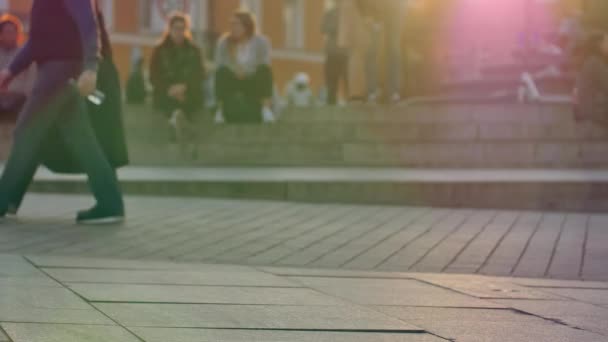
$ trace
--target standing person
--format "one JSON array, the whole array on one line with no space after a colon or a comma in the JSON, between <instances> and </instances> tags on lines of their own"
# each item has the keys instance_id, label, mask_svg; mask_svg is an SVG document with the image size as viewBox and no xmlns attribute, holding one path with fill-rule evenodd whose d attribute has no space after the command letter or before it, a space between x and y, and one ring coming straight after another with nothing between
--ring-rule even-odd
<instances>
[{"instance_id":1,"label":"standing person","mask_svg":"<svg viewBox=\"0 0 608 342\"><path fill-rule=\"evenodd\" d=\"M15 132L13 146L0 181L0 218L7 214L10 203L27 179L32 177L40 163L42 146L50 131L56 127L70 151L88 175L89 184L98 203L91 209L80 212L76 222L86 224L112 224L124 221L124 206L116 175L97 141L85 108L84 98L94 93L96 88L100 37L93 1L71 0L34 0L32 5L30 39L17 55L9 67L0 73L0 84L5 87L14 78L35 62L37 66L37 76L32 93L19 116Z\"/></svg>"},{"instance_id":2,"label":"standing person","mask_svg":"<svg viewBox=\"0 0 608 342\"><path fill-rule=\"evenodd\" d=\"M34 68L32 67L13 80L8 89L4 91L0 92L0 119L10 121L14 120L24 104L32 88L34 73ZM23 25L19 18L9 14L5 14L0 17L0 69L7 68L18 52L24 40L24 34Z\"/></svg>"},{"instance_id":3,"label":"standing person","mask_svg":"<svg viewBox=\"0 0 608 342\"><path fill-rule=\"evenodd\" d=\"M608 127L608 32L592 34L587 44L582 68L577 83L577 107L575 111L578 120L589 119Z\"/></svg>"},{"instance_id":4,"label":"standing person","mask_svg":"<svg viewBox=\"0 0 608 342\"><path fill-rule=\"evenodd\" d=\"M327 88L327 103L334 106L337 102L337 98L341 82L344 87L344 93L348 95L348 50L340 46L338 42L340 23L340 13L342 9L342 0L335 0L331 7L326 12L323 18L321 31L324 36L325 42L325 80Z\"/></svg>"},{"instance_id":5,"label":"standing person","mask_svg":"<svg viewBox=\"0 0 608 342\"><path fill-rule=\"evenodd\" d=\"M200 49L193 40L188 17L184 13L176 12L169 19L165 33L161 40L152 53L150 69L150 80L154 89L153 95L155 106L169 117L169 122L179 136L180 127L179 123L185 121L192 121L196 112L202 108L203 103L202 99L203 89L204 69L202 63L202 54Z\"/></svg>"},{"instance_id":6,"label":"standing person","mask_svg":"<svg viewBox=\"0 0 608 342\"><path fill-rule=\"evenodd\" d=\"M251 13L244 11L238 11L233 16L231 23L231 30L219 41L216 53L216 100L219 107L217 117L223 117L226 123L251 123L270 122L274 121L274 114L272 109L273 87L273 77L270 65L270 44L267 38L257 32L255 20Z\"/></svg>"},{"instance_id":7,"label":"standing person","mask_svg":"<svg viewBox=\"0 0 608 342\"><path fill-rule=\"evenodd\" d=\"M379 75L378 66L378 56L383 56L384 60L382 64L385 68L384 81L385 79L382 100L384 102L398 102L401 98L401 83L402 65L404 62L402 59L402 34L403 22L405 15L405 6L403 0L358 0L358 5L363 16L367 18L369 29L372 35L372 39L369 48L367 66L368 93L370 101L375 101L378 97L379 92L377 81ZM381 45L377 43L381 38L383 42L382 52L378 51Z\"/></svg>"}]
</instances>

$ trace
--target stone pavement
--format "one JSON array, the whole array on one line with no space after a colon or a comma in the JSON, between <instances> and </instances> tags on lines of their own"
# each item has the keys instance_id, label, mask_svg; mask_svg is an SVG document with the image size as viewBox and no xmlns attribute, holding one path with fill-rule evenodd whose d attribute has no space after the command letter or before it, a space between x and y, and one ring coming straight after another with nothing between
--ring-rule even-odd
<instances>
[{"instance_id":1,"label":"stone pavement","mask_svg":"<svg viewBox=\"0 0 608 342\"><path fill-rule=\"evenodd\" d=\"M0 223L0 254L75 256L172 261L218 264L317 268L376 271L445 273L608 281L608 215L572 213L455 209L412 207L311 204L265 201L246 201L143 197L129 197L127 201L129 220L124 226L96 228L80 227L73 224L74 211L91 206L90 197L51 195L30 195L27 199L20 217Z\"/></svg>"},{"instance_id":2,"label":"stone pavement","mask_svg":"<svg viewBox=\"0 0 608 342\"><path fill-rule=\"evenodd\" d=\"M24 257L16 255L0 255L0 342L203 342L207 341L322 342L435 342L448 341L467 342L490 341L513 342L599 342L608 340L608 283L477 276L328 270L172 263L148 261L127 261L73 257Z\"/></svg>"}]
</instances>

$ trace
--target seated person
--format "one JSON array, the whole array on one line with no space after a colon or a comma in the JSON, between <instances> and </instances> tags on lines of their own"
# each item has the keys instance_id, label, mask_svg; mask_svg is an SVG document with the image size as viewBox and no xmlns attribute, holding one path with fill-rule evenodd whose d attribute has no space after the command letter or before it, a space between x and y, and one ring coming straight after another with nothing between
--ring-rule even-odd
<instances>
[{"instance_id":1,"label":"seated person","mask_svg":"<svg viewBox=\"0 0 608 342\"><path fill-rule=\"evenodd\" d=\"M153 93L154 103L157 108L167 115L170 125L178 131L178 123L186 119L192 120L194 114L202 108L203 102L202 97L203 91L202 87L204 76L204 69L201 62L202 58L201 51L192 39L188 17L181 13L174 13L169 20L165 35L160 43L153 51L150 64L150 80L154 89Z\"/></svg>"},{"instance_id":2,"label":"seated person","mask_svg":"<svg viewBox=\"0 0 608 342\"><path fill-rule=\"evenodd\" d=\"M256 33L255 20L250 12L236 12L231 23L232 27L230 32L223 37L218 44L216 55L216 81L215 85L218 110L217 117L222 117L226 123L257 123L274 121L274 114L271 108L273 93L273 78L270 66L270 47L268 39Z\"/></svg>"},{"instance_id":3,"label":"seated person","mask_svg":"<svg viewBox=\"0 0 608 342\"><path fill-rule=\"evenodd\" d=\"M310 79L307 73L299 73L295 75L293 80L288 84L285 96L286 96L287 104L288 108L305 108L312 107L315 103L314 95L311 89L310 84Z\"/></svg>"},{"instance_id":4,"label":"seated person","mask_svg":"<svg viewBox=\"0 0 608 342\"><path fill-rule=\"evenodd\" d=\"M14 122L32 88L34 79L34 70L31 68L13 80L8 89L0 89L0 120L5 121ZM0 69L6 68L11 62L24 42L23 23L16 17L10 14L6 14L0 17Z\"/></svg>"}]
</instances>

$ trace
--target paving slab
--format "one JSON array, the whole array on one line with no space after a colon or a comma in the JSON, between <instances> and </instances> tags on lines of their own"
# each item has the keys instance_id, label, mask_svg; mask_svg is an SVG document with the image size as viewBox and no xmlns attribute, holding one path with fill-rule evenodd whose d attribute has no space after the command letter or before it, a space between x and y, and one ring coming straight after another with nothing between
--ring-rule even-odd
<instances>
[{"instance_id":1,"label":"paving slab","mask_svg":"<svg viewBox=\"0 0 608 342\"><path fill-rule=\"evenodd\" d=\"M542 290L544 291L575 300L585 302L592 304L603 305L608 305L608 289L568 289L564 288L560 289L552 288Z\"/></svg>"},{"instance_id":2,"label":"paving slab","mask_svg":"<svg viewBox=\"0 0 608 342\"><path fill-rule=\"evenodd\" d=\"M411 273L395 272L369 271L362 271L342 269L341 270L323 269L295 268L273 267L257 267L257 269L279 276L299 276L306 277L349 278L369 278L380 279L384 278L389 279L412 279L415 274Z\"/></svg>"},{"instance_id":3,"label":"paving slab","mask_svg":"<svg viewBox=\"0 0 608 342\"><path fill-rule=\"evenodd\" d=\"M351 305L335 306L276 306L254 305L203 305L177 304L127 304L95 303L96 307L123 325L130 327L159 327L192 328L288 329L301 330L305 329L322 330L386 330L410 332L423 332L423 330L373 310Z\"/></svg>"},{"instance_id":4,"label":"paving slab","mask_svg":"<svg viewBox=\"0 0 608 342\"><path fill-rule=\"evenodd\" d=\"M429 334L417 333L393 334L395 333L366 333L342 332L288 331L269 331L201 329L147 328L132 328L133 331L147 342L215 342L220 341L243 342L356 342L445 342L445 340Z\"/></svg>"},{"instance_id":5,"label":"paving slab","mask_svg":"<svg viewBox=\"0 0 608 342\"><path fill-rule=\"evenodd\" d=\"M503 322L485 322L481 323L471 322L443 322L433 326L425 327L434 334L444 338L459 342L483 342L490 341L513 342L531 341L538 342L605 342L607 337L596 333L580 330L557 324L534 324L518 322L517 323Z\"/></svg>"},{"instance_id":6,"label":"paving slab","mask_svg":"<svg viewBox=\"0 0 608 342\"><path fill-rule=\"evenodd\" d=\"M98 312L84 301L67 289L58 287L18 286L0 286L0 321L11 322L67 323L82 324L107 324L112 322Z\"/></svg>"},{"instance_id":7,"label":"paving slab","mask_svg":"<svg viewBox=\"0 0 608 342\"><path fill-rule=\"evenodd\" d=\"M59 324L107 325L114 323L102 314L93 309L84 310L64 309L51 309L31 307L6 307L2 306L0 309L0 321L9 322L34 323Z\"/></svg>"},{"instance_id":8,"label":"paving slab","mask_svg":"<svg viewBox=\"0 0 608 342\"><path fill-rule=\"evenodd\" d=\"M548 319L556 320L572 326L602 334L608 339L608 309L586 303L571 301L545 301L523 300L496 300L497 303Z\"/></svg>"},{"instance_id":9,"label":"paving slab","mask_svg":"<svg viewBox=\"0 0 608 342\"><path fill-rule=\"evenodd\" d=\"M422 281L446 288L475 297L485 299L501 298L510 299L536 299L540 300L555 299L560 299L560 297L549 293L515 284L507 280L501 280L494 278L479 276L451 275L435 274L419 274L413 276L413 278Z\"/></svg>"},{"instance_id":10,"label":"paving slab","mask_svg":"<svg viewBox=\"0 0 608 342\"><path fill-rule=\"evenodd\" d=\"M69 290L64 288L46 287L33 288L25 287L2 287L0 290L0 307L5 308L26 308L57 309L82 310L90 309L89 305Z\"/></svg>"},{"instance_id":11,"label":"paving slab","mask_svg":"<svg viewBox=\"0 0 608 342\"><path fill-rule=\"evenodd\" d=\"M153 270L122 270L88 269L56 269L45 269L50 275L63 282L105 283L128 284L153 284L176 285L245 286L293 287L298 287L298 285L279 277L269 274L252 270L244 272L228 270L215 269L196 271L185 271L177 270L173 271Z\"/></svg>"},{"instance_id":12,"label":"paving slab","mask_svg":"<svg viewBox=\"0 0 608 342\"><path fill-rule=\"evenodd\" d=\"M498 308L503 306L491 302L472 297L414 280L388 279L334 278L306 277L290 277L290 279L326 294L338 297L358 304L369 305L423 306L450 307L475 307Z\"/></svg>"},{"instance_id":13,"label":"paving slab","mask_svg":"<svg viewBox=\"0 0 608 342\"><path fill-rule=\"evenodd\" d=\"M603 289L608 289L608 282L588 281L563 280L545 279L512 278L511 278L511 282L521 285L529 287L558 288L580 288Z\"/></svg>"},{"instance_id":14,"label":"paving slab","mask_svg":"<svg viewBox=\"0 0 608 342\"><path fill-rule=\"evenodd\" d=\"M7 335L1 330L0 331L0 342L10 342L10 341Z\"/></svg>"},{"instance_id":15,"label":"paving slab","mask_svg":"<svg viewBox=\"0 0 608 342\"><path fill-rule=\"evenodd\" d=\"M80 257L52 256L28 256L27 258L33 263L39 267L44 268L72 268L105 269L126 269L149 270L184 270L207 271L215 270L232 271L251 271L252 268L244 266L222 265L196 264L178 263L161 261L147 260L129 260L107 259Z\"/></svg>"},{"instance_id":16,"label":"paving slab","mask_svg":"<svg viewBox=\"0 0 608 342\"><path fill-rule=\"evenodd\" d=\"M97 342L136 342L140 340L123 328L116 326L97 326L85 325L57 324L53 325L49 324L4 323L2 326L7 332L14 342Z\"/></svg>"},{"instance_id":17,"label":"paving slab","mask_svg":"<svg viewBox=\"0 0 608 342\"><path fill-rule=\"evenodd\" d=\"M344 303L331 297L323 295L313 290L302 288L241 287L189 286L145 285L115 284L68 284L68 286L90 302L98 302L177 303L204 304L279 305L340 305Z\"/></svg>"},{"instance_id":18,"label":"paving slab","mask_svg":"<svg viewBox=\"0 0 608 342\"><path fill-rule=\"evenodd\" d=\"M424 328L430 332L447 339L458 341L498 341L515 342L528 341L551 342L556 341L560 342L579 341L589 342L604 341L606 337L595 333L579 330L552 322L536 317L510 310L467 309L453 308L423 308L401 307L388 307L375 307L376 309L389 315L407 321Z\"/></svg>"}]
</instances>

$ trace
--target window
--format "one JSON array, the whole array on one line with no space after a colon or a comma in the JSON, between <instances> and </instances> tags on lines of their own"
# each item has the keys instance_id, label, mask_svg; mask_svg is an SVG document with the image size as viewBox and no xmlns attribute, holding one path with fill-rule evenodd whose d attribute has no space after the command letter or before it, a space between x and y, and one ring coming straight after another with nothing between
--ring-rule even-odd
<instances>
[{"instance_id":1,"label":"window","mask_svg":"<svg viewBox=\"0 0 608 342\"><path fill-rule=\"evenodd\" d=\"M262 14L262 4L261 0L241 0L241 8L250 12L253 13L256 18L257 23L261 26Z\"/></svg>"},{"instance_id":2,"label":"window","mask_svg":"<svg viewBox=\"0 0 608 342\"><path fill-rule=\"evenodd\" d=\"M200 7L202 2L199 0L140 0L140 29L144 32L155 34L162 33L165 29L167 17L174 11L181 11L189 15L191 22L193 31L198 31L201 20L200 15L201 11Z\"/></svg>"},{"instance_id":3,"label":"window","mask_svg":"<svg viewBox=\"0 0 608 342\"><path fill-rule=\"evenodd\" d=\"M98 2L99 7L101 10L103 12L107 29L111 30L113 28L114 14L114 0L97 0Z\"/></svg>"},{"instance_id":4,"label":"window","mask_svg":"<svg viewBox=\"0 0 608 342\"><path fill-rule=\"evenodd\" d=\"M285 47L289 48L298 49L304 48L305 42L304 13L305 12L303 0L284 0L284 11L285 43Z\"/></svg>"}]
</instances>

